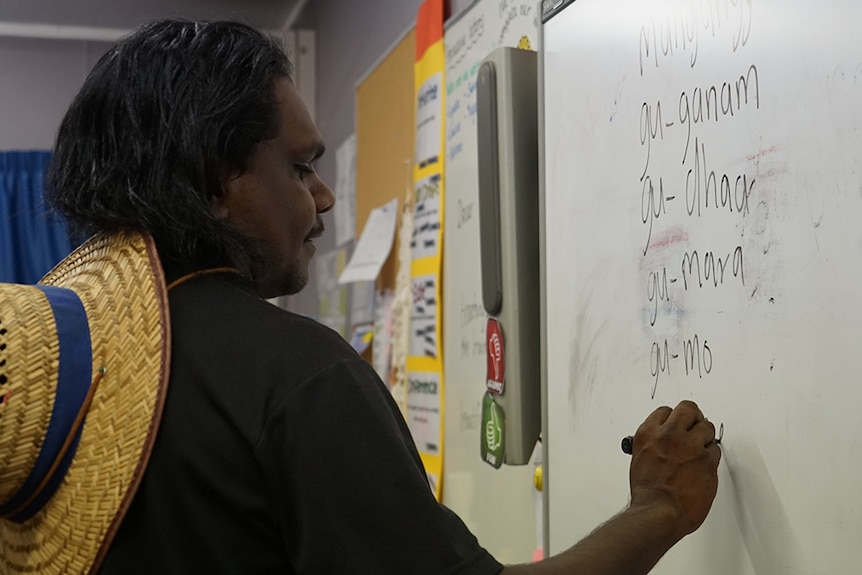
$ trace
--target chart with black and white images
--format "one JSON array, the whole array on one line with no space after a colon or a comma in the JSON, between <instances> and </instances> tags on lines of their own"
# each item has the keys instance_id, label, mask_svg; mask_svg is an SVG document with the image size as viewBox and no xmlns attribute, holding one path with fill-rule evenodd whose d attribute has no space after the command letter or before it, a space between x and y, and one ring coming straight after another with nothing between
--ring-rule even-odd
<instances>
[{"instance_id":1,"label":"chart with black and white images","mask_svg":"<svg viewBox=\"0 0 862 575\"><path fill-rule=\"evenodd\" d=\"M415 188L415 225L411 244L413 260L437 256L439 243L441 218L440 209L440 188L441 178L440 174L435 174L418 182Z\"/></svg>"},{"instance_id":2,"label":"chart with black and white images","mask_svg":"<svg viewBox=\"0 0 862 575\"><path fill-rule=\"evenodd\" d=\"M434 358L438 357L437 344L437 291L435 275L426 275L412 278L412 297L410 339L410 355L414 356Z\"/></svg>"}]
</instances>

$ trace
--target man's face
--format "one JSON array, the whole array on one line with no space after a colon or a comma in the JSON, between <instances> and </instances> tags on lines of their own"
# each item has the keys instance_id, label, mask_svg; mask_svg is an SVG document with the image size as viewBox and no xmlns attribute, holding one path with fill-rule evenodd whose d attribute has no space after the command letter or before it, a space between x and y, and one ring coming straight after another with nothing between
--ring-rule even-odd
<instances>
[{"instance_id":1,"label":"man's face","mask_svg":"<svg viewBox=\"0 0 862 575\"><path fill-rule=\"evenodd\" d=\"M253 263L252 271L255 285L261 296L268 298L300 291L308 282L308 264L315 250L312 240L323 232L323 225L319 215L331 209L335 202L333 192L317 175L314 164L324 150L322 138L290 80L280 79L275 82L275 97L279 111L280 126L278 135L273 139L259 143L254 150L247 171L224 181L224 195L216 201L216 211L238 231L260 244L262 261Z\"/></svg>"}]
</instances>

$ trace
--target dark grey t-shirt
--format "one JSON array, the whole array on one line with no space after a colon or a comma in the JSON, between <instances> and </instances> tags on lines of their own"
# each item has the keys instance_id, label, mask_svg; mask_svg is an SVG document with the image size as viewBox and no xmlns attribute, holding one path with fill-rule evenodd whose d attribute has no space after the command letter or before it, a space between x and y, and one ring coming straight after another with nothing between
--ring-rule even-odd
<instances>
[{"instance_id":1,"label":"dark grey t-shirt","mask_svg":"<svg viewBox=\"0 0 862 575\"><path fill-rule=\"evenodd\" d=\"M170 292L172 347L171 377L163 418L149 463L139 489L102 566L101 575L168 574L404 574L493 575L503 568L477 542L458 517L433 499L422 464L405 424L387 389L374 372L337 334L313 321L277 308L262 300L235 275L200 276L177 287Z\"/></svg>"}]
</instances>

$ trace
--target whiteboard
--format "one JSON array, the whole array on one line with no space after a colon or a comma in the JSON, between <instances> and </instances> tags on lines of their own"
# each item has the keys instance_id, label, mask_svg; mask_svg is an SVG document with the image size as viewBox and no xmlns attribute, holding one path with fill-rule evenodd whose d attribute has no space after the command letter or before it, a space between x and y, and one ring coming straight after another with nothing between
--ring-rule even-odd
<instances>
[{"instance_id":1,"label":"whiteboard","mask_svg":"<svg viewBox=\"0 0 862 575\"><path fill-rule=\"evenodd\" d=\"M481 401L485 388L486 364L485 332L487 315L482 306L480 264L478 196L478 158L476 124L476 75L482 59L499 46L537 47L538 21L535 1L479 0L446 27L444 37L446 60L446 154L444 166L445 183L443 320L445 403L444 503L457 512L487 549L503 563L528 562L541 540L537 527L537 509L540 496L533 488L533 466L503 467L497 471L480 460Z\"/></svg>"},{"instance_id":2,"label":"whiteboard","mask_svg":"<svg viewBox=\"0 0 862 575\"><path fill-rule=\"evenodd\" d=\"M693 398L716 425L724 423L718 497L703 528L676 546L654 571L659 574L810 575L859 573L862 562L862 465L859 408L862 401L858 360L862 338L862 90L862 3L848 1L756 0L673 1L651 0L576 0L542 25L543 104L547 426L550 552L560 552L627 504L629 461L618 445L655 407Z\"/></svg>"}]
</instances>

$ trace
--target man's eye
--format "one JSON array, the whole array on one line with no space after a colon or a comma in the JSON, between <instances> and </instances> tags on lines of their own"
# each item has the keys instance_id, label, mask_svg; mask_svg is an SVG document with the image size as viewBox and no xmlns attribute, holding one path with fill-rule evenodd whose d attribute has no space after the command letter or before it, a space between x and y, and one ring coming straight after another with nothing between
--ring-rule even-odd
<instances>
[{"instance_id":1,"label":"man's eye","mask_svg":"<svg viewBox=\"0 0 862 575\"><path fill-rule=\"evenodd\" d=\"M314 167L309 163L296 163L295 168L298 173L300 177L304 177L315 172Z\"/></svg>"}]
</instances>

